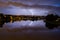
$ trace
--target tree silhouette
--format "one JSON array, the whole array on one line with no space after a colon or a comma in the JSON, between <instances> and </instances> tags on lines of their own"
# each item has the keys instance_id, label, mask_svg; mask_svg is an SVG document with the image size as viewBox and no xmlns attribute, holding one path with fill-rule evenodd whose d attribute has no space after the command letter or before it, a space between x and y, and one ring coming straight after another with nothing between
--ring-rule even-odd
<instances>
[{"instance_id":1,"label":"tree silhouette","mask_svg":"<svg viewBox=\"0 0 60 40\"><path fill-rule=\"evenodd\" d=\"M0 27L2 27L5 22L3 13L0 13Z\"/></svg>"},{"instance_id":2,"label":"tree silhouette","mask_svg":"<svg viewBox=\"0 0 60 40\"><path fill-rule=\"evenodd\" d=\"M48 29L53 29L54 27L58 27L58 24L55 24L58 17L57 15L50 14L46 16L46 27L50 28ZM55 23L54 24L54 22L55 22Z\"/></svg>"}]
</instances>

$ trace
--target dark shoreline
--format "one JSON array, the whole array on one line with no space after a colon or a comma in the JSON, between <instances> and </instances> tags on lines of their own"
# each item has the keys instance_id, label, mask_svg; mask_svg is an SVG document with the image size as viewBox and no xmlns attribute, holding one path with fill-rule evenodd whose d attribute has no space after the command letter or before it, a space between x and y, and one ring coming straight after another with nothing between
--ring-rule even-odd
<instances>
[{"instance_id":1,"label":"dark shoreline","mask_svg":"<svg viewBox=\"0 0 60 40\"><path fill-rule=\"evenodd\" d=\"M38 30L38 28L37 28L32 29L34 28L30 29L32 28L28 29L24 28L26 29L18 29L20 28L16 29L16 28L12 30L6 29L8 30L1 28L0 29L0 39L3 40L60 40L60 29L56 30L58 31L53 31L46 29L48 30L44 29ZM18 32L18 30L19 30L19 31Z\"/></svg>"}]
</instances>

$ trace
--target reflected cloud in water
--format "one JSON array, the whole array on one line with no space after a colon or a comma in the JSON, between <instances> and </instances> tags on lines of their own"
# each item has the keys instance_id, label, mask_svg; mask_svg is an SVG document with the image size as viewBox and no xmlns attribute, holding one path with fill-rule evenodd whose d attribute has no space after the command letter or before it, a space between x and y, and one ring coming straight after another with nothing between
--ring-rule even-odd
<instances>
[{"instance_id":1,"label":"reflected cloud in water","mask_svg":"<svg viewBox=\"0 0 60 40\"><path fill-rule=\"evenodd\" d=\"M30 20L25 21L21 20L23 21L16 21L12 23L7 23L3 25L9 28L18 28L29 27L45 27L45 22L43 20L33 21L28 21Z\"/></svg>"},{"instance_id":2,"label":"reflected cloud in water","mask_svg":"<svg viewBox=\"0 0 60 40\"><path fill-rule=\"evenodd\" d=\"M19 29L25 28L29 28L29 27L33 28L37 27L35 28L40 28L40 30L36 30L32 29L34 30L30 29L26 30L22 30L22 32L30 33L33 32L46 32L51 33L51 32L56 34L60 32L60 29L51 29L51 30L46 28L45 24L47 24L42 20L35 21L31 21L29 20L25 21L21 20L23 21L16 21L12 23L7 23L2 26L5 27L6 25L6 28L11 29L9 30L16 28L17 29L21 28Z\"/></svg>"}]
</instances>

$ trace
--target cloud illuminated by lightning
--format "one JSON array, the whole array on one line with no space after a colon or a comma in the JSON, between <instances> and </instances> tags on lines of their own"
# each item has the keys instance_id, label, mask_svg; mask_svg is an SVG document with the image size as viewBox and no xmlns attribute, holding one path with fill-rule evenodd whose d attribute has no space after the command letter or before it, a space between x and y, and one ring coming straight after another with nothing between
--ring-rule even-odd
<instances>
[{"instance_id":1,"label":"cloud illuminated by lightning","mask_svg":"<svg viewBox=\"0 0 60 40\"><path fill-rule=\"evenodd\" d=\"M34 15L33 10L34 9L28 9L28 12L32 15Z\"/></svg>"}]
</instances>

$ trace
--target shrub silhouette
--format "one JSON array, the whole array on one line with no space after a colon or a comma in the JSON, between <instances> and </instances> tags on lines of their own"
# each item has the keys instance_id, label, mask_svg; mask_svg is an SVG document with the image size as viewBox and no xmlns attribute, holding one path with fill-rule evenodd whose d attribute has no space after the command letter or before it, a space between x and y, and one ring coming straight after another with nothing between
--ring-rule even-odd
<instances>
[{"instance_id":1,"label":"shrub silhouette","mask_svg":"<svg viewBox=\"0 0 60 40\"><path fill-rule=\"evenodd\" d=\"M5 22L4 17L2 13L0 13L0 27L2 27L4 23Z\"/></svg>"},{"instance_id":2,"label":"shrub silhouette","mask_svg":"<svg viewBox=\"0 0 60 40\"><path fill-rule=\"evenodd\" d=\"M10 16L8 15L4 15L7 17L4 17L3 13L0 13L0 27L2 27L4 23L10 22Z\"/></svg>"},{"instance_id":3,"label":"shrub silhouette","mask_svg":"<svg viewBox=\"0 0 60 40\"><path fill-rule=\"evenodd\" d=\"M56 21L58 17L57 15L50 14L46 16L46 27L50 28L48 29L53 29L54 27L58 27L58 25L53 23L55 22L53 21L57 22Z\"/></svg>"}]
</instances>

